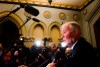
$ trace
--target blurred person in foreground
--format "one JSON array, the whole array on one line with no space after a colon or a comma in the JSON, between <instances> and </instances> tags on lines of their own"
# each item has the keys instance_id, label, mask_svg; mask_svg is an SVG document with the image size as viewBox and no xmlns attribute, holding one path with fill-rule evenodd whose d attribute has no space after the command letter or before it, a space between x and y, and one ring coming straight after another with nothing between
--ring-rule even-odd
<instances>
[{"instance_id":1,"label":"blurred person in foreground","mask_svg":"<svg viewBox=\"0 0 100 67\"><path fill-rule=\"evenodd\" d=\"M0 67L17 67L17 65L11 61L12 56L11 52L12 51L8 49L4 49L3 48L2 53L0 57Z\"/></svg>"},{"instance_id":2,"label":"blurred person in foreground","mask_svg":"<svg viewBox=\"0 0 100 67\"><path fill-rule=\"evenodd\" d=\"M66 46L66 50L68 46L69 48L70 46L71 52L70 56L71 55L69 58L66 58L66 54L65 56L64 66L63 64L62 67L97 67L97 54L91 44L86 41L82 36L81 38L81 30L80 26L77 22L73 21L69 22L67 22L62 25L61 27L61 31L63 42L65 42L67 47ZM57 67L57 64L52 62L50 63L45 67ZM66 53L67 52L63 52L65 55Z\"/></svg>"}]
</instances>

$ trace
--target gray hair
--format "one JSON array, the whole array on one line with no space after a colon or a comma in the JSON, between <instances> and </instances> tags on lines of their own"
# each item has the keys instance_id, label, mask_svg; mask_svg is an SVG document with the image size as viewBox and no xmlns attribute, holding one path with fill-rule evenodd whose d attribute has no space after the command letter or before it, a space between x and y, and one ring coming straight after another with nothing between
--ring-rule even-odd
<instances>
[{"instance_id":1,"label":"gray hair","mask_svg":"<svg viewBox=\"0 0 100 67\"><path fill-rule=\"evenodd\" d=\"M68 25L71 30L81 30L80 25L79 26L78 22L74 21L69 21L71 22L67 22L63 24L61 28L64 26L67 26Z\"/></svg>"},{"instance_id":2,"label":"gray hair","mask_svg":"<svg viewBox=\"0 0 100 67\"><path fill-rule=\"evenodd\" d=\"M81 30L80 26L77 22L73 21L70 22L71 27L69 27L73 30Z\"/></svg>"}]
</instances>

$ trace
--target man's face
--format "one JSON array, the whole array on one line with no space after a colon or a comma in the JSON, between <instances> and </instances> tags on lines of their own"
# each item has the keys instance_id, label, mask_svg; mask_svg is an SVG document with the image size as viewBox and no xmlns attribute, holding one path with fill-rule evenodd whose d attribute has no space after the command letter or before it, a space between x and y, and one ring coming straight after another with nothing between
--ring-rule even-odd
<instances>
[{"instance_id":1,"label":"man's face","mask_svg":"<svg viewBox=\"0 0 100 67\"><path fill-rule=\"evenodd\" d=\"M67 47L69 48L66 48L65 53L68 57L69 56L71 55L71 48Z\"/></svg>"},{"instance_id":2,"label":"man's face","mask_svg":"<svg viewBox=\"0 0 100 67\"><path fill-rule=\"evenodd\" d=\"M67 26L63 26L61 30L62 38L63 41L66 42L67 45L71 45L73 42L73 38L74 34L73 36L74 33L70 28L68 25Z\"/></svg>"},{"instance_id":3,"label":"man's face","mask_svg":"<svg viewBox=\"0 0 100 67\"><path fill-rule=\"evenodd\" d=\"M10 51L8 52L7 53L4 57L4 61L7 65L9 61L10 61L11 57L11 52Z\"/></svg>"},{"instance_id":4,"label":"man's face","mask_svg":"<svg viewBox=\"0 0 100 67\"><path fill-rule=\"evenodd\" d=\"M57 49L56 45L54 44L52 44L51 47L51 51L56 51Z\"/></svg>"}]
</instances>

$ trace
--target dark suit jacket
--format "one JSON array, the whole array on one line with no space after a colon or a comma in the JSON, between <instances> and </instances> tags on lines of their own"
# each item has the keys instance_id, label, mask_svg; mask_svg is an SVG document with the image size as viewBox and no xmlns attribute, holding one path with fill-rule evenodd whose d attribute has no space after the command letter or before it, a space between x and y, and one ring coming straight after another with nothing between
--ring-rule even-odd
<instances>
[{"instance_id":1,"label":"dark suit jacket","mask_svg":"<svg viewBox=\"0 0 100 67\"><path fill-rule=\"evenodd\" d=\"M93 47L91 47L93 46L89 44L85 39L81 37L75 45L72 51L72 55L71 58L67 59L65 63L64 67L98 67L96 66L97 64L97 55Z\"/></svg>"}]
</instances>

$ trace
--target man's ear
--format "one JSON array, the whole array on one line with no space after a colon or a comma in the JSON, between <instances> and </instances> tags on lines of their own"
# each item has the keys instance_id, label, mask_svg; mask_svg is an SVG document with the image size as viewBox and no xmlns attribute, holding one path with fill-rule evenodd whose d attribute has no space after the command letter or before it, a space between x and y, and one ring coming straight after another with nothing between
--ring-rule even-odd
<instances>
[{"instance_id":1,"label":"man's ear","mask_svg":"<svg viewBox=\"0 0 100 67\"><path fill-rule=\"evenodd\" d=\"M80 30L75 30L75 31L74 35L76 39L80 38L81 32Z\"/></svg>"},{"instance_id":2,"label":"man's ear","mask_svg":"<svg viewBox=\"0 0 100 67\"><path fill-rule=\"evenodd\" d=\"M78 30L74 30L73 33L73 37L76 38L79 32Z\"/></svg>"}]
</instances>

